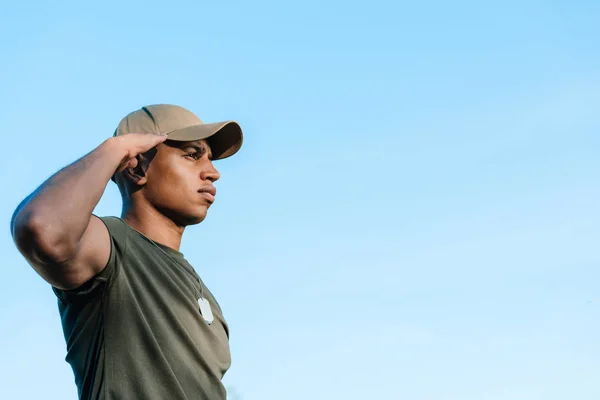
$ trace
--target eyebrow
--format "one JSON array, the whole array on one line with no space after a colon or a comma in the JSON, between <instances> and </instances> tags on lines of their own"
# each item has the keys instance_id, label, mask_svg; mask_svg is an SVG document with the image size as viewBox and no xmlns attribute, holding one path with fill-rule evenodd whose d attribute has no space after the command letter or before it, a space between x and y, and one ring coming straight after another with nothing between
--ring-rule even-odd
<instances>
[{"instance_id":1,"label":"eyebrow","mask_svg":"<svg viewBox=\"0 0 600 400\"><path fill-rule=\"evenodd\" d=\"M203 143L190 142L186 142L180 147L182 150L190 148L195 150L200 153L208 153L208 157L210 161L213 159L212 151L211 151L210 147Z\"/></svg>"}]
</instances>

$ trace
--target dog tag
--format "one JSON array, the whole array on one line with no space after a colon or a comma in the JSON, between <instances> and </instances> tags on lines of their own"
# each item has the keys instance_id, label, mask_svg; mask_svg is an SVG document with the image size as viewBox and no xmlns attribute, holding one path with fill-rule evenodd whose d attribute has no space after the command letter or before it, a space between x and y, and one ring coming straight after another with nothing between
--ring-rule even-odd
<instances>
[{"instance_id":1,"label":"dog tag","mask_svg":"<svg viewBox=\"0 0 600 400\"><path fill-rule=\"evenodd\" d=\"M201 314L205 320L209 325L212 324L212 323L214 319L210 304L208 300L204 298L200 298L198 301L200 309Z\"/></svg>"}]
</instances>

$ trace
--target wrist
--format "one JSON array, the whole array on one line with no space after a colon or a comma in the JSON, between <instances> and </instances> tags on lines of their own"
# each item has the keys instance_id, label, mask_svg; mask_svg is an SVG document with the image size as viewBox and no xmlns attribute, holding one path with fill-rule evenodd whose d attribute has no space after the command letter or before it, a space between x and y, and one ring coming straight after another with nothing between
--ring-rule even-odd
<instances>
[{"instance_id":1,"label":"wrist","mask_svg":"<svg viewBox=\"0 0 600 400\"><path fill-rule=\"evenodd\" d=\"M117 137L112 137L105 140L98 148L104 157L108 157L110 159L114 159L115 163L119 163L128 156L129 152L122 144L121 138Z\"/></svg>"}]
</instances>

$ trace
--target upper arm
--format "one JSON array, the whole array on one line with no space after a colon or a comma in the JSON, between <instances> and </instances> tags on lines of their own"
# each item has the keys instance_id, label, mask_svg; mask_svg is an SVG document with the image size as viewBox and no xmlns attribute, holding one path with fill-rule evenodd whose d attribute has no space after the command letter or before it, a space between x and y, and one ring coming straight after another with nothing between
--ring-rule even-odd
<instances>
[{"instance_id":1,"label":"upper arm","mask_svg":"<svg viewBox=\"0 0 600 400\"><path fill-rule=\"evenodd\" d=\"M38 273L44 279L53 286L59 289L67 290L77 288L101 272L107 266L111 252L111 239L108 229L101 219L92 215L88 224L79 242L69 253L69 258L62 260L57 260L40 253L40 249L21 244L17 240L17 245L26 259Z\"/></svg>"}]
</instances>

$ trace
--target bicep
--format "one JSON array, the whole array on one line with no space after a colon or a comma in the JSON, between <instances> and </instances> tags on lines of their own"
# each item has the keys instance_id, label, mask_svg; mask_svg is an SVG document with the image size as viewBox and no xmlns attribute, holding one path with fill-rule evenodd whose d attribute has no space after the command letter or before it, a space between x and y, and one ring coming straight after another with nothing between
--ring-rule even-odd
<instances>
[{"instance_id":1,"label":"bicep","mask_svg":"<svg viewBox=\"0 0 600 400\"><path fill-rule=\"evenodd\" d=\"M36 263L29 260L38 273L49 283L56 288L66 290L74 289L79 287L101 272L106 268L110 257L111 249L111 242L110 235L106 226L98 217L92 215L89 223L76 248L74 255L68 260L57 264L49 263Z\"/></svg>"}]
</instances>

